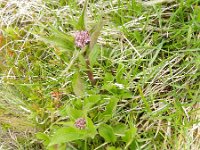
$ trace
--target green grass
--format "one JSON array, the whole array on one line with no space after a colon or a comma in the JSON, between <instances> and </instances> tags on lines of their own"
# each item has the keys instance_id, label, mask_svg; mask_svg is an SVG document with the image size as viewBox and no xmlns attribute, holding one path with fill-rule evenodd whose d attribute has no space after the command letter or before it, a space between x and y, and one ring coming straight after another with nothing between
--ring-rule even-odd
<instances>
[{"instance_id":1,"label":"green grass","mask_svg":"<svg viewBox=\"0 0 200 150\"><path fill-rule=\"evenodd\" d=\"M25 2L18 0L0 0L0 92L0 132L3 127L3 133L0 137L0 148L5 149L41 149L60 150L64 149L75 150L121 150L150 149L195 150L200 149L199 136L200 127L199 123L200 115L199 106L200 87L200 9L198 0L183 0L171 1L157 0L144 2L140 1L116 0L89 0L84 12L84 1L66 0L52 1L46 0ZM84 28L90 31L91 39L90 45L82 50L75 46L73 36L76 31ZM80 118L84 118L87 126L83 129L76 128L75 123ZM90 77L92 73L96 84ZM90 65L85 64L88 58ZM8 120L14 120L12 124ZM9 142L1 142L9 139Z\"/></svg>"}]
</instances>

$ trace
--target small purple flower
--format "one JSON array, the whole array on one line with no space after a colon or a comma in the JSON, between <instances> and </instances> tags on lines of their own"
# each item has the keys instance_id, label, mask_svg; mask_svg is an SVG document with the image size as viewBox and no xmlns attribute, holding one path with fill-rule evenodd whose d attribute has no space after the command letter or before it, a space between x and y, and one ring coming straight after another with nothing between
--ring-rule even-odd
<instances>
[{"instance_id":1,"label":"small purple flower","mask_svg":"<svg viewBox=\"0 0 200 150\"><path fill-rule=\"evenodd\" d=\"M82 48L87 44L90 42L90 38L89 33L88 31L78 31L77 33L76 31L75 38L75 43L77 47Z\"/></svg>"},{"instance_id":2,"label":"small purple flower","mask_svg":"<svg viewBox=\"0 0 200 150\"><path fill-rule=\"evenodd\" d=\"M86 120L83 118L78 118L75 122L75 126L80 129L84 129L86 126Z\"/></svg>"}]
</instances>

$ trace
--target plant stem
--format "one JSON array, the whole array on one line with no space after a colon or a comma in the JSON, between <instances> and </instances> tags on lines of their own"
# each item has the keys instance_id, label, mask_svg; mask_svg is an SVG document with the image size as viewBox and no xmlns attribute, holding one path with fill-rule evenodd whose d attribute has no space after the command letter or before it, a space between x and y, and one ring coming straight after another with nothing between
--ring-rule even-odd
<instances>
[{"instance_id":1,"label":"plant stem","mask_svg":"<svg viewBox=\"0 0 200 150\"><path fill-rule=\"evenodd\" d=\"M96 84L96 79L95 81L93 73L90 67L90 62L88 58L86 58L86 65L87 69L86 73L87 73L89 79L93 86Z\"/></svg>"}]
</instances>

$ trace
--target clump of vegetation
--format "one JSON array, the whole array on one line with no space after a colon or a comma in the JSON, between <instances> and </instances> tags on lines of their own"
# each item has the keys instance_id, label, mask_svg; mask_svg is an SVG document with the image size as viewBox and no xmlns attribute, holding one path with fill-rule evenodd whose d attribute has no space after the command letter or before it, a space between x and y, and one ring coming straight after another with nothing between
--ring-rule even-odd
<instances>
[{"instance_id":1,"label":"clump of vegetation","mask_svg":"<svg viewBox=\"0 0 200 150\"><path fill-rule=\"evenodd\" d=\"M49 0L27 2L18 0L1 0L0 7L0 81L1 91L0 120L5 136L0 136L1 140L11 138L8 131L17 132L14 140L0 146L4 148L27 149L47 149L51 150L78 149L104 149L109 150L132 149L199 149L199 128L200 62L199 46L200 30L200 10L198 0L186 1L160 1L138 2L134 0L114 1L91 0L79 1L71 0L47 1ZM13 124L5 120L15 120ZM12 92L11 96L4 94Z\"/></svg>"}]
</instances>

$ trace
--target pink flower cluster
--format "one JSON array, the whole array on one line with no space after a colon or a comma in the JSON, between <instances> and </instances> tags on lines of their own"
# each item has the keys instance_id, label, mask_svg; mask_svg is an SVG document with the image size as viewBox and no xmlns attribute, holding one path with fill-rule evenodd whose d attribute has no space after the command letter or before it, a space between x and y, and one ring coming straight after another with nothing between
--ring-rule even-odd
<instances>
[{"instance_id":1,"label":"pink flower cluster","mask_svg":"<svg viewBox=\"0 0 200 150\"><path fill-rule=\"evenodd\" d=\"M78 118L75 122L75 126L80 129L84 129L86 126L86 120L83 118Z\"/></svg>"},{"instance_id":2,"label":"pink flower cluster","mask_svg":"<svg viewBox=\"0 0 200 150\"><path fill-rule=\"evenodd\" d=\"M75 43L77 47L82 48L87 44L90 42L90 38L89 33L88 31L78 31L80 32L76 32L75 37Z\"/></svg>"}]
</instances>

